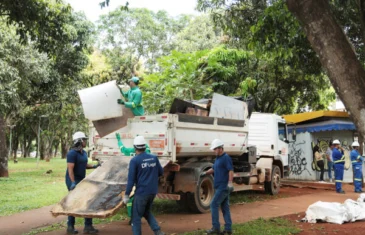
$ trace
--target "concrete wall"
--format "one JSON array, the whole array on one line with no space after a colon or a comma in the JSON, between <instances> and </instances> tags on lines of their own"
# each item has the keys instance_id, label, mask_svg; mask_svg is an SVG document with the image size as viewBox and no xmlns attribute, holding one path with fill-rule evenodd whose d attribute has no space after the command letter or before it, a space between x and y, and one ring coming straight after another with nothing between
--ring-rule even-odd
<instances>
[{"instance_id":1,"label":"concrete wall","mask_svg":"<svg viewBox=\"0 0 365 235\"><path fill-rule=\"evenodd\" d=\"M346 158L347 165L349 166L349 170L345 170L344 178L344 182L353 182L352 171L352 167L350 163L349 155L350 147L353 141L353 131L324 131L320 132L316 132L312 133L306 132L297 134L297 138L295 142L289 144L289 164L291 171L288 179L303 180L312 180L319 181L319 169L316 164L314 160L312 150L314 145L317 143L324 153L328 146L330 140L339 139L346 150L345 154ZM325 170L324 179L328 180L327 166L327 162L325 159ZM289 136L290 141L292 139L291 134ZM334 177L333 171L331 176ZM363 171L364 173L364 166Z\"/></svg>"}]
</instances>

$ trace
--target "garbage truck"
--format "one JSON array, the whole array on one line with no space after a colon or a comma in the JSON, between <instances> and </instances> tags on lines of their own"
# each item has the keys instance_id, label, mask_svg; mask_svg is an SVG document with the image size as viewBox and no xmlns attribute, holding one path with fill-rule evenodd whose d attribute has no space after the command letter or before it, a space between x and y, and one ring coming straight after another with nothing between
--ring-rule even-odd
<instances>
[{"instance_id":1,"label":"garbage truck","mask_svg":"<svg viewBox=\"0 0 365 235\"><path fill-rule=\"evenodd\" d=\"M144 136L152 153L168 163L164 168L164 175L160 178L158 198L176 200L178 204L194 212L203 213L208 211L214 194L213 176L209 175L200 178L200 173L212 168L215 159L214 152L210 150L210 145L213 139L218 138L224 142L224 150L232 159L234 170L234 191L250 190L258 187L263 188L268 193L274 195L280 192L280 179L289 172L288 161L288 147L287 130L285 120L278 115L254 113L251 116L246 103L224 95L214 94L209 107L206 108L179 100L174 101L169 113L131 117L126 119L123 126L112 128L113 124L105 124L105 120L113 120L107 114L97 114L107 118L95 121L90 121L90 140L89 153L94 160L107 161L111 156L128 157L134 156L123 156L119 150L115 134L119 133L125 146L132 147L134 138L139 135ZM98 109L97 101L93 101L93 105L85 108ZM128 169L119 169L124 172ZM86 111L83 103L84 113ZM114 119L111 123L116 123Z\"/></svg>"}]
</instances>

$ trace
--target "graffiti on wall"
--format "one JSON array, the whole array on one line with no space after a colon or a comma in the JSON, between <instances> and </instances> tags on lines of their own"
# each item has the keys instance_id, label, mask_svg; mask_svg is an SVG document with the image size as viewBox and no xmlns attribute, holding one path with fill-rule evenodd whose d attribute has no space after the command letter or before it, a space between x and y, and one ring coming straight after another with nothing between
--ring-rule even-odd
<instances>
[{"instance_id":1,"label":"graffiti on wall","mask_svg":"<svg viewBox=\"0 0 365 235\"><path fill-rule=\"evenodd\" d=\"M312 156L313 158L311 166L313 171L320 171L320 169L317 163L317 160L314 155L315 149L322 155L322 158L324 162L324 168L326 172L328 169L328 160L326 154L327 151L331 142L333 141L332 138L323 138L317 140L317 143L312 142L312 152L313 152ZM349 146L347 141L345 140L346 141L342 141L341 146L344 150L345 160L345 166L347 169L350 164L350 158L349 154L351 150L350 146Z\"/></svg>"},{"instance_id":2,"label":"graffiti on wall","mask_svg":"<svg viewBox=\"0 0 365 235\"><path fill-rule=\"evenodd\" d=\"M311 175L310 171L307 168L307 160L303 149L306 142L304 139L302 142L297 142L297 141L290 143L289 148L290 150L288 155L289 155L290 174L296 175L300 175L304 172L306 171L310 175Z\"/></svg>"}]
</instances>

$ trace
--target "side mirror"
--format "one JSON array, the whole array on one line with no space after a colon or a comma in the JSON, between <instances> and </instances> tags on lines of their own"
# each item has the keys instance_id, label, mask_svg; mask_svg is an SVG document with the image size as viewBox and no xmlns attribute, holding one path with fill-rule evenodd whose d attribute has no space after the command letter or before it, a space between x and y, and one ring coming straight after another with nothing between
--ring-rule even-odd
<instances>
[{"instance_id":1,"label":"side mirror","mask_svg":"<svg viewBox=\"0 0 365 235\"><path fill-rule=\"evenodd\" d=\"M293 130L292 137L295 142L296 140L296 129L294 128Z\"/></svg>"}]
</instances>

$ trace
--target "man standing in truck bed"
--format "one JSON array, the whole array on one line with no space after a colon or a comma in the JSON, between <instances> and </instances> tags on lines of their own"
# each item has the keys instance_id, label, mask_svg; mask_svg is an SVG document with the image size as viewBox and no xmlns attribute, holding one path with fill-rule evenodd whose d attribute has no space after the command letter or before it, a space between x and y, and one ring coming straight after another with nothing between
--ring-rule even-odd
<instances>
[{"instance_id":1,"label":"man standing in truck bed","mask_svg":"<svg viewBox=\"0 0 365 235\"><path fill-rule=\"evenodd\" d=\"M130 108L132 112L135 116L143 116L144 114L144 109L142 105L142 93L138 86L139 82L139 78L137 77L133 77L129 80L129 84L131 88L131 89L126 92L126 93L121 90L120 89L121 93L126 100L126 102L121 99L117 99L118 104L121 104L126 106L124 107Z\"/></svg>"}]
</instances>

